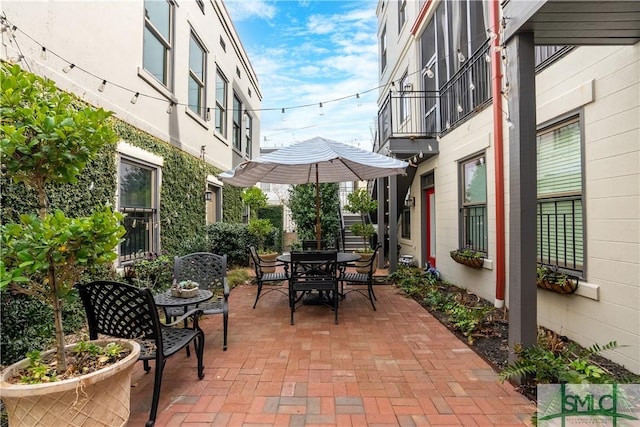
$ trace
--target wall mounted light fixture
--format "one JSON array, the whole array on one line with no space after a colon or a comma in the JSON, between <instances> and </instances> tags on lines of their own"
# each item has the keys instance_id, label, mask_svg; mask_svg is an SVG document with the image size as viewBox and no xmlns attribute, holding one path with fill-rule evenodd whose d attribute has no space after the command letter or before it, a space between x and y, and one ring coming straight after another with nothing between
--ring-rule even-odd
<instances>
[{"instance_id":1,"label":"wall mounted light fixture","mask_svg":"<svg viewBox=\"0 0 640 427\"><path fill-rule=\"evenodd\" d=\"M213 196L213 192L208 190L206 192L205 190L204 197L205 201L211 201Z\"/></svg>"},{"instance_id":2,"label":"wall mounted light fixture","mask_svg":"<svg viewBox=\"0 0 640 427\"><path fill-rule=\"evenodd\" d=\"M406 199L405 200L405 207L406 207L410 208L415 206L415 197L408 195Z\"/></svg>"}]
</instances>

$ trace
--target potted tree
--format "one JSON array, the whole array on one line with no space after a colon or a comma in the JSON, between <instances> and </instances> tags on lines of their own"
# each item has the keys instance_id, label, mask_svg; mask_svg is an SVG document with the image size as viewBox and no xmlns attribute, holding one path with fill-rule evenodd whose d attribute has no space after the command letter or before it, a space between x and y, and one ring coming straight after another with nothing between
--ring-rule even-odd
<instances>
[{"instance_id":1,"label":"potted tree","mask_svg":"<svg viewBox=\"0 0 640 427\"><path fill-rule=\"evenodd\" d=\"M373 255L373 250L370 245L370 240L375 233L375 227L371 224L366 222L366 216L372 211L376 210L378 206L377 201L372 199L366 189L360 188L347 195L347 202L345 209L359 214L362 222L351 225L350 230L354 235L362 237L363 241L363 247L355 251L360 255L360 260L356 262L356 270L361 273L368 273L368 268L364 267ZM376 270L375 261L374 263L374 271ZM359 266L361 263L362 267Z\"/></svg>"},{"instance_id":2,"label":"potted tree","mask_svg":"<svg viewBox=\"0 0 640 427\"><path fill-rule=\"evenodd\" d=\"M1 64L0 135L3 172L15 183L22 183L34 190L39 203L38 214L23 214L18 223L1 224L0 290L29 294L52 306L56 348L41 355L36 353L2 371L0 393L7 409L10 425L77 425L80 417L86 418L91 425L125 425L129 415L129 394L131 371L140 351L139 345L132 341L117 340L118 347L108 346L102 340L90 345L65 345L61 308L84 268L113 261L117 255L114 251L124 234L124 228L120 223L122 216L107 205L97 207L89 217L69 218L62 210L49 210L47 193L53 186L76 183L84 167L104 144L114 144L117 138L111 127L109 112L88 107L56 88L53 82L25 72L16 65ZM77 352L98 353L112 353L114 360L121 360L95 372L67 362ZM21 378L37 384L16 384ZM73 376L63 380L68 373Z\"/></svg>"},{"instance_id":3,"label":"potted tree","mask_svg":"<svg viewBox=\"0 0 640 427\"><path fill-rule=\"evenodd\" d=\"M244 189L241 195L244 204L249 207L249 216L248 231L258 239L258 253L261 259L268 264L273 264L274 267L263 267L263 273L275 273L275 262L278 252L272 250L268 250L265 246L265 242L269 234L273 233L274 227L268 219L258 219L258 210L267 206L267 196L259 187L249 187Z\"/></svg>"}]
</instances>

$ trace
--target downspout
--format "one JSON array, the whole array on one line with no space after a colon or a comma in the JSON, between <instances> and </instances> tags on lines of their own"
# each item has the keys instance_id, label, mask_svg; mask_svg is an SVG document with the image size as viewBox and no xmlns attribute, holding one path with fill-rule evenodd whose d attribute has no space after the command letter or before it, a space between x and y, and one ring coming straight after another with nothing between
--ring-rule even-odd
<instances>
[{"instance_id":1,"label":"downspout","mask_svg":"<svg viewBox=\"0 0 640 427\"><path fill-rule=\"evenodd\" d=\"M502 66L500 46L500 40L497 36L491 43L492 90L493 104L493 118L495 169L496 217L496 286L494 307L503 308L505 301L505 218L504 193L505 189L504 182L503 125L502 112ZM500 0L490 0L490 16L494 33L500 34Z\"/></svg>"}]
</instances>

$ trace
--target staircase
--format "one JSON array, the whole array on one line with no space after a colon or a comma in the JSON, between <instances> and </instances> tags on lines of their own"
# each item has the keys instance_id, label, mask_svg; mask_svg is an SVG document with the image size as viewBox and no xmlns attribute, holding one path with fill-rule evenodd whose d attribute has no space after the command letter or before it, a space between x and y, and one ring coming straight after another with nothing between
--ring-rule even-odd
<instances>
[{"instance_id":1,"label":"staircase","mask_svg":"<svg viewBox=\"0 0 640 427\"><path fill-rule=\"evenodd\" d=\"M351 252L355 250L363 247L363 241L362 237L353 235L350 230L350 227L352 224L361 222L361 215L344 212L343 215L343 220L345 231L344 252Z\"/></svg>"}]
</instances>

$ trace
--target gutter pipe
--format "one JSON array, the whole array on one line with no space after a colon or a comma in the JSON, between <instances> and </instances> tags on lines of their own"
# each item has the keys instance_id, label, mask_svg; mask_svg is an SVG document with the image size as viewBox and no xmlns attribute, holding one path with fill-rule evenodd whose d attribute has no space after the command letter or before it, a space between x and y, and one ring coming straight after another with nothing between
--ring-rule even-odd
<instances>
[{"instance_id":1,"label":"gutter pipe","mask_svg":"<svg viewBox=\"0 0 640 427\"><path fill-rule=\"evenodd\" d=\"M495 167L496 219L496 272L495 299L494 306L498 308L504 307L505 299L505 213L504 190L505 192L503 146L504 142L502 109L502 67L500 45L500 38L496 37L491 43L491 52L493 112L493 124ZM490 19L493 25L493 33L500 34L500 0L491 0L490 7Z\"/></svg>"}]
</instances>

